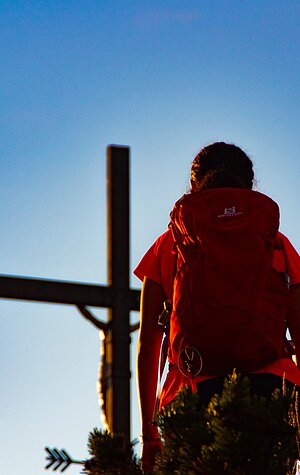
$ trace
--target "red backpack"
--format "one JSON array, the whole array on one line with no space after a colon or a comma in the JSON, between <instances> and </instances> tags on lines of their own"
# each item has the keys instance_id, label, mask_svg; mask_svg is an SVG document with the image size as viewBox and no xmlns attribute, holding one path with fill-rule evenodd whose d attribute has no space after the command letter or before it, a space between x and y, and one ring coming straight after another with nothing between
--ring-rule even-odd
<instances>
[{"instance_id":1,"label":"red backpack","mask_svg":"<svg viewBox=\"0 0 300 475\"><path fill-rule=\"evenodd\" d=\"M279 209L277 204L270 198L258 192L235 188L220 188L196 192L185 195L176 203L172 212L170 226L173 234L177 256L177 270L174 283L168 354L170 362L177 365L184 375L194 377L200 373L204 375L226 375L235 368L242 373L248 373L261 368L277 359L282 354L286 329L285 322L288 288L283 276L272 267L274 249L277 245L277 233L279 225Z\"/></svg>"}]
</instances>

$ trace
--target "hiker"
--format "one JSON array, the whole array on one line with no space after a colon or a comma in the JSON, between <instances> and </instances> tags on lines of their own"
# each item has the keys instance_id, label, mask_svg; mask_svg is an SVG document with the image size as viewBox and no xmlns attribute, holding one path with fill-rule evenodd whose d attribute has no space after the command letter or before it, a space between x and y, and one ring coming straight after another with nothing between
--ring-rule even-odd
<instances>
[{"instance_id":1,"label":"hiker","mask_svg":"<svg viewBox=\"0 0 300 475\"><path fill-rule=\"evenodd\" d=\"M169 333L168 324L164 319L170 314L170 333L167 337L169 367L160 397L160 407L164 407L172 401L181 388L188 385L198 392L201 403L207 404L215 393L221 393L225 377L234 369L249 376L253 393L269 397L276 388L281 388L283 375L287 384L300 385L300 372L292 359L290 348L285 337L287 326L294 343L297 360L300 368L300 257L288 239L278 231L279 213L277 204L265 195L253 190L254 176L252 161L238 146L218 141L203 148L194 159L191 166L190 191L174 205L168 230L158 238L146 253L134 271L135 275L143 282L141 301L141 321L137 358L138 384L142 429L142 458L144 471L152 471L155 453L161 448L157 427L153 423L157 394L161 349L164 332ZM164 326L158 324L159 314L162 318Z\"/></svg>"}]
</instances>

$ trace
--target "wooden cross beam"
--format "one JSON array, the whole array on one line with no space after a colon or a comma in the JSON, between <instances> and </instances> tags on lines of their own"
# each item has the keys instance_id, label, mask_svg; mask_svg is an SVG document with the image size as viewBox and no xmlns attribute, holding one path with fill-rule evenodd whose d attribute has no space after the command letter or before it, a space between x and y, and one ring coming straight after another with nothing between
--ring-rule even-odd
<instances>
[{"instance_id":1,"label":"wooden cross beam","mask_svg":"<svg viewBox=\"0 0 300 475\"><path fill-rule=\"evenodd\" d=\"M108 322L105 340L107 361L106 400L106 415L110 430L114 433L122 434L130 441L130 311L139 311L140 291L129 287L130 277L130 177L130 152L129 147L114 146L107 146L107 229L108 251L107 261L108 277L108 286L62 281L0 275L0 298L73 305L80 307L90 306L108 308Z\"/></svg>"},{"instance_id":2,"label":"wooden cross beam","mask_svg":"<svg viewBox=\"0 0 300 475\"><path fill-rule=\"evenodd\" d=\"M7 299L62 304L81 306L87 306L103 308L111 308L114 294L112 286L107 286L66 281L6 275L0 274L0 298ZM129 289L128 298L131 311L139 311L140 291L136 289Z\"/></svg>"}]
</instances>

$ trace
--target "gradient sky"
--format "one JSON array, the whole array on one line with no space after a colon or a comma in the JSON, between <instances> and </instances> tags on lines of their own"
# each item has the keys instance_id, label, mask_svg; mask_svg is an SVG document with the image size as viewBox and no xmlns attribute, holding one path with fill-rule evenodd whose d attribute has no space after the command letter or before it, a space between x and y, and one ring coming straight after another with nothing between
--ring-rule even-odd
<instances>
[{"instance_id":1,"label":"gradient sky","mask_svg":"<svg viewBox=\"0 0 300 475\"><path fill-rule=\"evenodd\" d=\"M0 148L1 164L0 179L1 273L106 284L106 228L105 149L109 143L131 145L131 263L132 269L156 236L165 230L173 202L188 188L190 163L200 148L212 141L225 140L241 146L253 158L257 179L257 189L270 195L280 204L282 216L281 229L300 250L299 202L300 98L299 93L300 71L300 3L296 0L97 0L0 1L0 53L1 109ZM96 388L100 344L97 331L71 307L1 300L0 305L0 357L1 361L0 418L1 471L10 475L35 475L43 472L45 445L64 447L75 457L85 458L87 437L90 430L100 424ZM134 376L132 390L133 439L140 434ZM80 473L77 466L66 471L71 475ZM97 316L106 319L106 311L97 309ZM132 345L133 376L136 338ZM132 287L140 287L139 282L132 276ZM132 314L132 321L138 320L138 314Z\"/></svg>"}]
</instances>

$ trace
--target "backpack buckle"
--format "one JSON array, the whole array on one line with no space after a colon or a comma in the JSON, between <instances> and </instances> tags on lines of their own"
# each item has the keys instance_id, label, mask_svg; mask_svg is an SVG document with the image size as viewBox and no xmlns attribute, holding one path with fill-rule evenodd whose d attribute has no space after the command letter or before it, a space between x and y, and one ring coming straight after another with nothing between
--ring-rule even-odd
<instances>
[{"instance_id":1,"label":"backpack buckle","mask_svg":"<svg viewBox=\"0 0 300 475\"><path fill-rule=\"evenodd\" d=\"M170 324L170 317L172 309L172 304L171 300L165 300L163 304L163 310L159 316L158 320L158 324L164 327L164 330L166 334L169 330Z\"/></svg>"}]
</instances>

